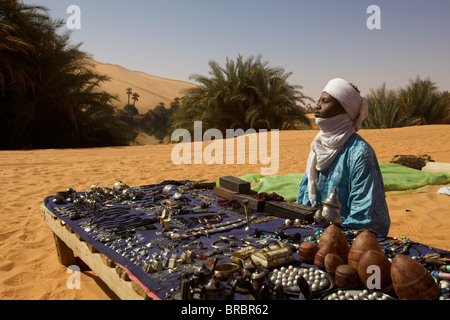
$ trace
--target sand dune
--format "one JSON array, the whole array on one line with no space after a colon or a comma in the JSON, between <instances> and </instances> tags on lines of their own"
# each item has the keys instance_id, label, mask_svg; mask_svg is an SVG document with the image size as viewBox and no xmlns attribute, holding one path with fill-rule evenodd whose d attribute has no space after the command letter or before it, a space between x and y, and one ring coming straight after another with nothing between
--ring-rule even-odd
<instances>
[{"instance_id":1,"label":"sand dune","mask_svg":"<svg viewBox=\"0 0 450 320\"><path fill-rule=\"evenodd\" d=\"M44 198L68 187L81 191L97 183L105 187L121 180L132 186L156 183L169 179L215 180L224 175L240 176L249 173L260 173L261 164L228 165L173 165L171 158L171 152L174 145L154 145L106 148L17 151L0 151L0 175L2 183L0 214L0 299L114 299L115 297L91 271L82 272L80 290L69 290L66 285L68 277L65 267L59 264L51 231L41 217L40 206ZM422 188L424 192L398 195L389 191L387 198L392 224L389 236L406 236L412 240L450 251L450 217L449 213L450 196L437 194L438 186L429 186ZM374 147L380 161L387 162L396 154L428 154L437 162L450 162L450 124L417 127L376 130L361 130L360 134ZM304 171L310 143L317 131L280 131L280 165L278 175Z\"/></svg>"},{"instance_id":2,"label":"sand dune","mask_svg":"<svg viewBox=\"0 0 450 320\"><path fill-rule=\"evenodd\" d=\"M111 80L102 84L101 88L110 93L119 97L119 100L113 104L122 109L128 102L128 96L125 90L130 87L140 95L139 99L136 103L136 107L142 115L163 101L168 107L175 97L181 97L183 90L195 86L195 84L183 81L171 79L150 75L143 72L130 70L115 64L103 63L92 60L97 71L110 77ZM129 101L133 104L133 99Z\"/></svg>"}]
</instances>

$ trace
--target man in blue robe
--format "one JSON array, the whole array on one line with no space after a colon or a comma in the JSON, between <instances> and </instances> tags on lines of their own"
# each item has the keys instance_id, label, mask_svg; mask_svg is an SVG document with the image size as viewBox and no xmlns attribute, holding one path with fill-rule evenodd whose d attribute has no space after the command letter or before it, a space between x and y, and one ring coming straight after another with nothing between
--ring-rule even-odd
<instances>
[{"instance_id":1,"label":"man in blue robe","mask_svg":"<svg viewBox=\"0 0 450 320\"><path fill-rule=\"evenodd\" d=\"M342 206L340 212L343 226L358 229L371 229L382 235L387 235L390 227L390 219L385 197L384 185L377 158L373 149L363 138L356 133L360 129L362 121L368 116L368 105L355 86L340 78L336 78L330 81L324 89L315 109L316 122L320 131L311 144L311 150L308 158L306 172L300 184L297 200L300 204L317 207L332 193L334 188L337 187L338 199Z\"/></svg>"}]
</instances>

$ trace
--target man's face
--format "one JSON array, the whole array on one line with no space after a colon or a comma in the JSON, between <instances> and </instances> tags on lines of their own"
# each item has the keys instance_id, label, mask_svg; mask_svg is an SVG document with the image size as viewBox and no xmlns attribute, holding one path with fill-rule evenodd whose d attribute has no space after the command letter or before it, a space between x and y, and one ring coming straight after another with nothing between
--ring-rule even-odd
<instances>
[{"instance_id":1,"label":"man's face","mask_svg":"<svg viewBox=\"0 0 450 320\"><path fill-rule=\"evenodd\" d=\"M345 110L339 102L333 97L326 92L323 92L318 102L317 103L315 110L315 118L330 118L346 112Z\"/></svg>"}]
</instances>

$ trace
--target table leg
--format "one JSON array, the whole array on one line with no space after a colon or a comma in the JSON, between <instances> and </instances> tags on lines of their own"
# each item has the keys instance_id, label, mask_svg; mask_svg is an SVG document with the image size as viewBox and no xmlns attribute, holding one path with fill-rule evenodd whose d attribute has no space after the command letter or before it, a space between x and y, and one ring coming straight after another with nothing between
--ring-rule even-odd
<instances>
[{"instance_id":1,"label":"table leg","mask_svg":"<svg viewBox=\"0 0 450 320\"><path fill-rule=\"evenodd\" d=\"M76 263L75 256L73 250L67 246L65 242L60 239L54 232L53 234L56 248L59 262L65 266L75 265Z\"/></svg>"}]
</instances>

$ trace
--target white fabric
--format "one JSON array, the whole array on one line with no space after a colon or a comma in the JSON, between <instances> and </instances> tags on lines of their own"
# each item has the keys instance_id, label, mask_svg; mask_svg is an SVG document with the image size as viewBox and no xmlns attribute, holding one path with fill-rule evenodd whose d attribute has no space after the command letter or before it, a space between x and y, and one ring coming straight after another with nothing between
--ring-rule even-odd
<instances>
[{"instance_id":1,"label":"white fabric","mask_svg":"<svg viewBox=\"0 0 450 320\"><path fill-rule=\"evenodd\" d=\"M334 117L328 118L317 118L316 122L320 130L311 144L311 150L307 161L308 191L310 201L313 206L316 205L316 193L319 176L319 172L325 169L329 166L348 139L355 131L353 123L348 114L344 113Z\"/></svg>"},{"instance_id":2,"label":"white fabric","mask_svg":"<svg viewBox=\"0 0 450 320\"><path fill-rule=\"evenodd\" d=\"M355 131L358 131L360 129L362 122L368 115L368 105L367 101L363 98L361 96L350 83L343 79L339 78L331 79L323 90L338 100L348 114L351 119L354 123Z\"/></svg>"},{"instance_id":3,"label":"white fabric","mask_svg":"<svg viewBox=\"0 0 450 320\"><path fill-rule=\"evenodd\" d=\"M308 176L308 188L309 198L312 205L316 205L316 193L319 176L319 172L327 168L331 163L351 135L360 129L362 122L368 115L368 106L367 102L350 83L340 78L336 78L329 81L323 90L340 102L346 113L329 118L315 118L320 131L311 144L311 150L307 162L306 172Z\"/></svg>"}]
</instances>

